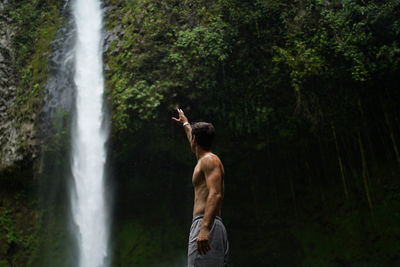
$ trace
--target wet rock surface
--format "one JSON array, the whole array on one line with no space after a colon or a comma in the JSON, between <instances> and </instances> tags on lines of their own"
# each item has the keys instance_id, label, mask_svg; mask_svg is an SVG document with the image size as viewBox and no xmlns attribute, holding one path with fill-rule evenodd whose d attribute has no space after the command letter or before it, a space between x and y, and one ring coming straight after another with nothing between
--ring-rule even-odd
<instances>
[{"instance_id":1,"label":"wet rock surface","mask_svg":"<svg viewBox=\"0 0 400 267\"><path fill-rule=\"evenodd\" d=\"M6 167L12 164L12 162L18 159L16 148L17 138L17 132L14 126L14 120L10 112L11 108L15 103L16 93L16 80L14 68L14 62L13 43L16 29L12 25L12 19L8 16L7 8L9 4L8 1L1 1L0 4L0 168Z\"/></svg>"},{"instance_id":2,"label":"wet rock surface","mask_svg":"<svg viewBox=\"0 0 400 267\"><path fill-rule=\"evenodd\" d=\"M0 0L0 171L14 166L16 162L31 159L35 157L36 138L35 129L36 114L32 114L22 121L18 120L13 112L18 109L17 102L17 89L18 79L16 69L15 50L14 46L16 34L18 30L10 14L12 2L5 0Z\"/></svg>"}]
</instances>

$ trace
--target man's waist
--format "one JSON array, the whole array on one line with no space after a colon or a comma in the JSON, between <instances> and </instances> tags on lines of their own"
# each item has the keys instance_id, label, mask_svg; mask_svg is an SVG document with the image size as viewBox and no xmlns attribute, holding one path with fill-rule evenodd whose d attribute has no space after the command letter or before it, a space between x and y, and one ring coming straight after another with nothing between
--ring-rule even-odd
<instances>
[{"instance_id":1,"label":"man's waist","mask_svg":"<svg viewBox=\"0 0 400 267\"><path fill-rule=\"evenodd\" d=\"M201 214L194 216L192 222L192 223L197 220L202 219L204 216L204 214ZM219 216L215 216L215 219L220 220L222 223L222 218Z\"/></svg>"}]
</instances>

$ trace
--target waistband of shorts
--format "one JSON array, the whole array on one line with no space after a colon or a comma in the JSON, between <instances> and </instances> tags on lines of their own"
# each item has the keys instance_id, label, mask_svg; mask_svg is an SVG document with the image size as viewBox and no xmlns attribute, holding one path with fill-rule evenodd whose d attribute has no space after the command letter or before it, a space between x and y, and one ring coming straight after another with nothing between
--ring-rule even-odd
<instances>
[{"instance_id":1,"label":"waistband of shorts","mask_svg":"<svg viewBox=\"0 0 400 267\"><path fill-rule=\"evenodd\" d=\"M198 215L197 215L193 218L192 223L195 221L204 217L204 214L200 214ZM222 223L222 218L219 216L215 216L215 219L217 219L221 221Z\"/></svg>"}]
</instances>

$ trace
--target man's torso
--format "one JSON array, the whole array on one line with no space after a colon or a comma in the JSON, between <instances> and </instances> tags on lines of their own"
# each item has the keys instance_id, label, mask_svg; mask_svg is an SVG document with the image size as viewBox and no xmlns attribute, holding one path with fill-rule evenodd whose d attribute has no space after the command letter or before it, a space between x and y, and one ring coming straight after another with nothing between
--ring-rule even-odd
<instances>
[{"instance_id":1,"label":"man's torso","mask_svg":"<svg viewBox=\"0 0 400 267\"><path fill-rule=\"evenodd\" d=\"M224 168L218 156L210 152L198 161L194 169L192 181L194 187L194 191L195 199L194 197L193 217L200 214L204 214L206 204L209 191L208 191L205 174L204 173L204 167L211 167L204 164L212 164L211 168L217 168L220 173L221 181L222 192L222 196L224 193ZM221 215L222 200L216 212L217 217Z\"/></svg>"}]
</instances>

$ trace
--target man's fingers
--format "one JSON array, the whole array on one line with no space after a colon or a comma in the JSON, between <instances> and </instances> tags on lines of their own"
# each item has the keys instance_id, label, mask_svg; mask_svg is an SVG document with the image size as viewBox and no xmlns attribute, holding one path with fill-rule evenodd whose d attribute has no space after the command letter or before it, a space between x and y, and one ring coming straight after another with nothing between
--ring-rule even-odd
<instances>
[{"instance_id":1,"label":"man's fingers","mask_svg":"<svg viewBox=\"0 0 400 267\"><path fill-rule=\"evenodd\" d=\"M208 252L210 249L210 247L208 241L205 241L203 249L204 253Z\"/></svg>"},{"instance_id":2,"label":"man's fingers","mask_svg":"<svg viewBox=\"0 0 400 267\"><path fill-rule=\"evenodd\" d=\"M202 254L206 254L207 251L205 245L207 244L203 243L201 247L202 253Z\"/></svg>"},{"instance_id":3,"label":"man's fingers","mask_svg":"<svg viewBox=\"0 0 400 267\"><path fill-rule=\"evenodd\" d=\"M171 119L176 121L179 122L179 119L178 119L174 117L171 118Z\"/></svg>"},{"instance_id":4,"label":"man's fingers","mask_svg":"<svg viewBox=\"0 0 400 267\"><path fill-rule=\"evenodd\" d=\"M201 240L203 241L198 241L197 243L198 247L198 251L200 255L206 254L210 249L210 247L207 240Z\"/></svg>"},{"instance_id":5,"label":"man's fingers","mask_svg":"<svg viewBox=\"0 0 400 267\"><path fill-rule=\"evenodd\" d=\"M198 251L201 256L203 253L203 241L197 241Z\"/></svg>"},{"instance_id":6,"label":"man's fingers","mask_svg":"<svg viewBox=\"0 0 400 267\"><path fill-rule=\"evenodd\" d=\"M202 254L201 242L198 240L197 241L197 247L199 254Z\"/></svg>"}]
</instances>

